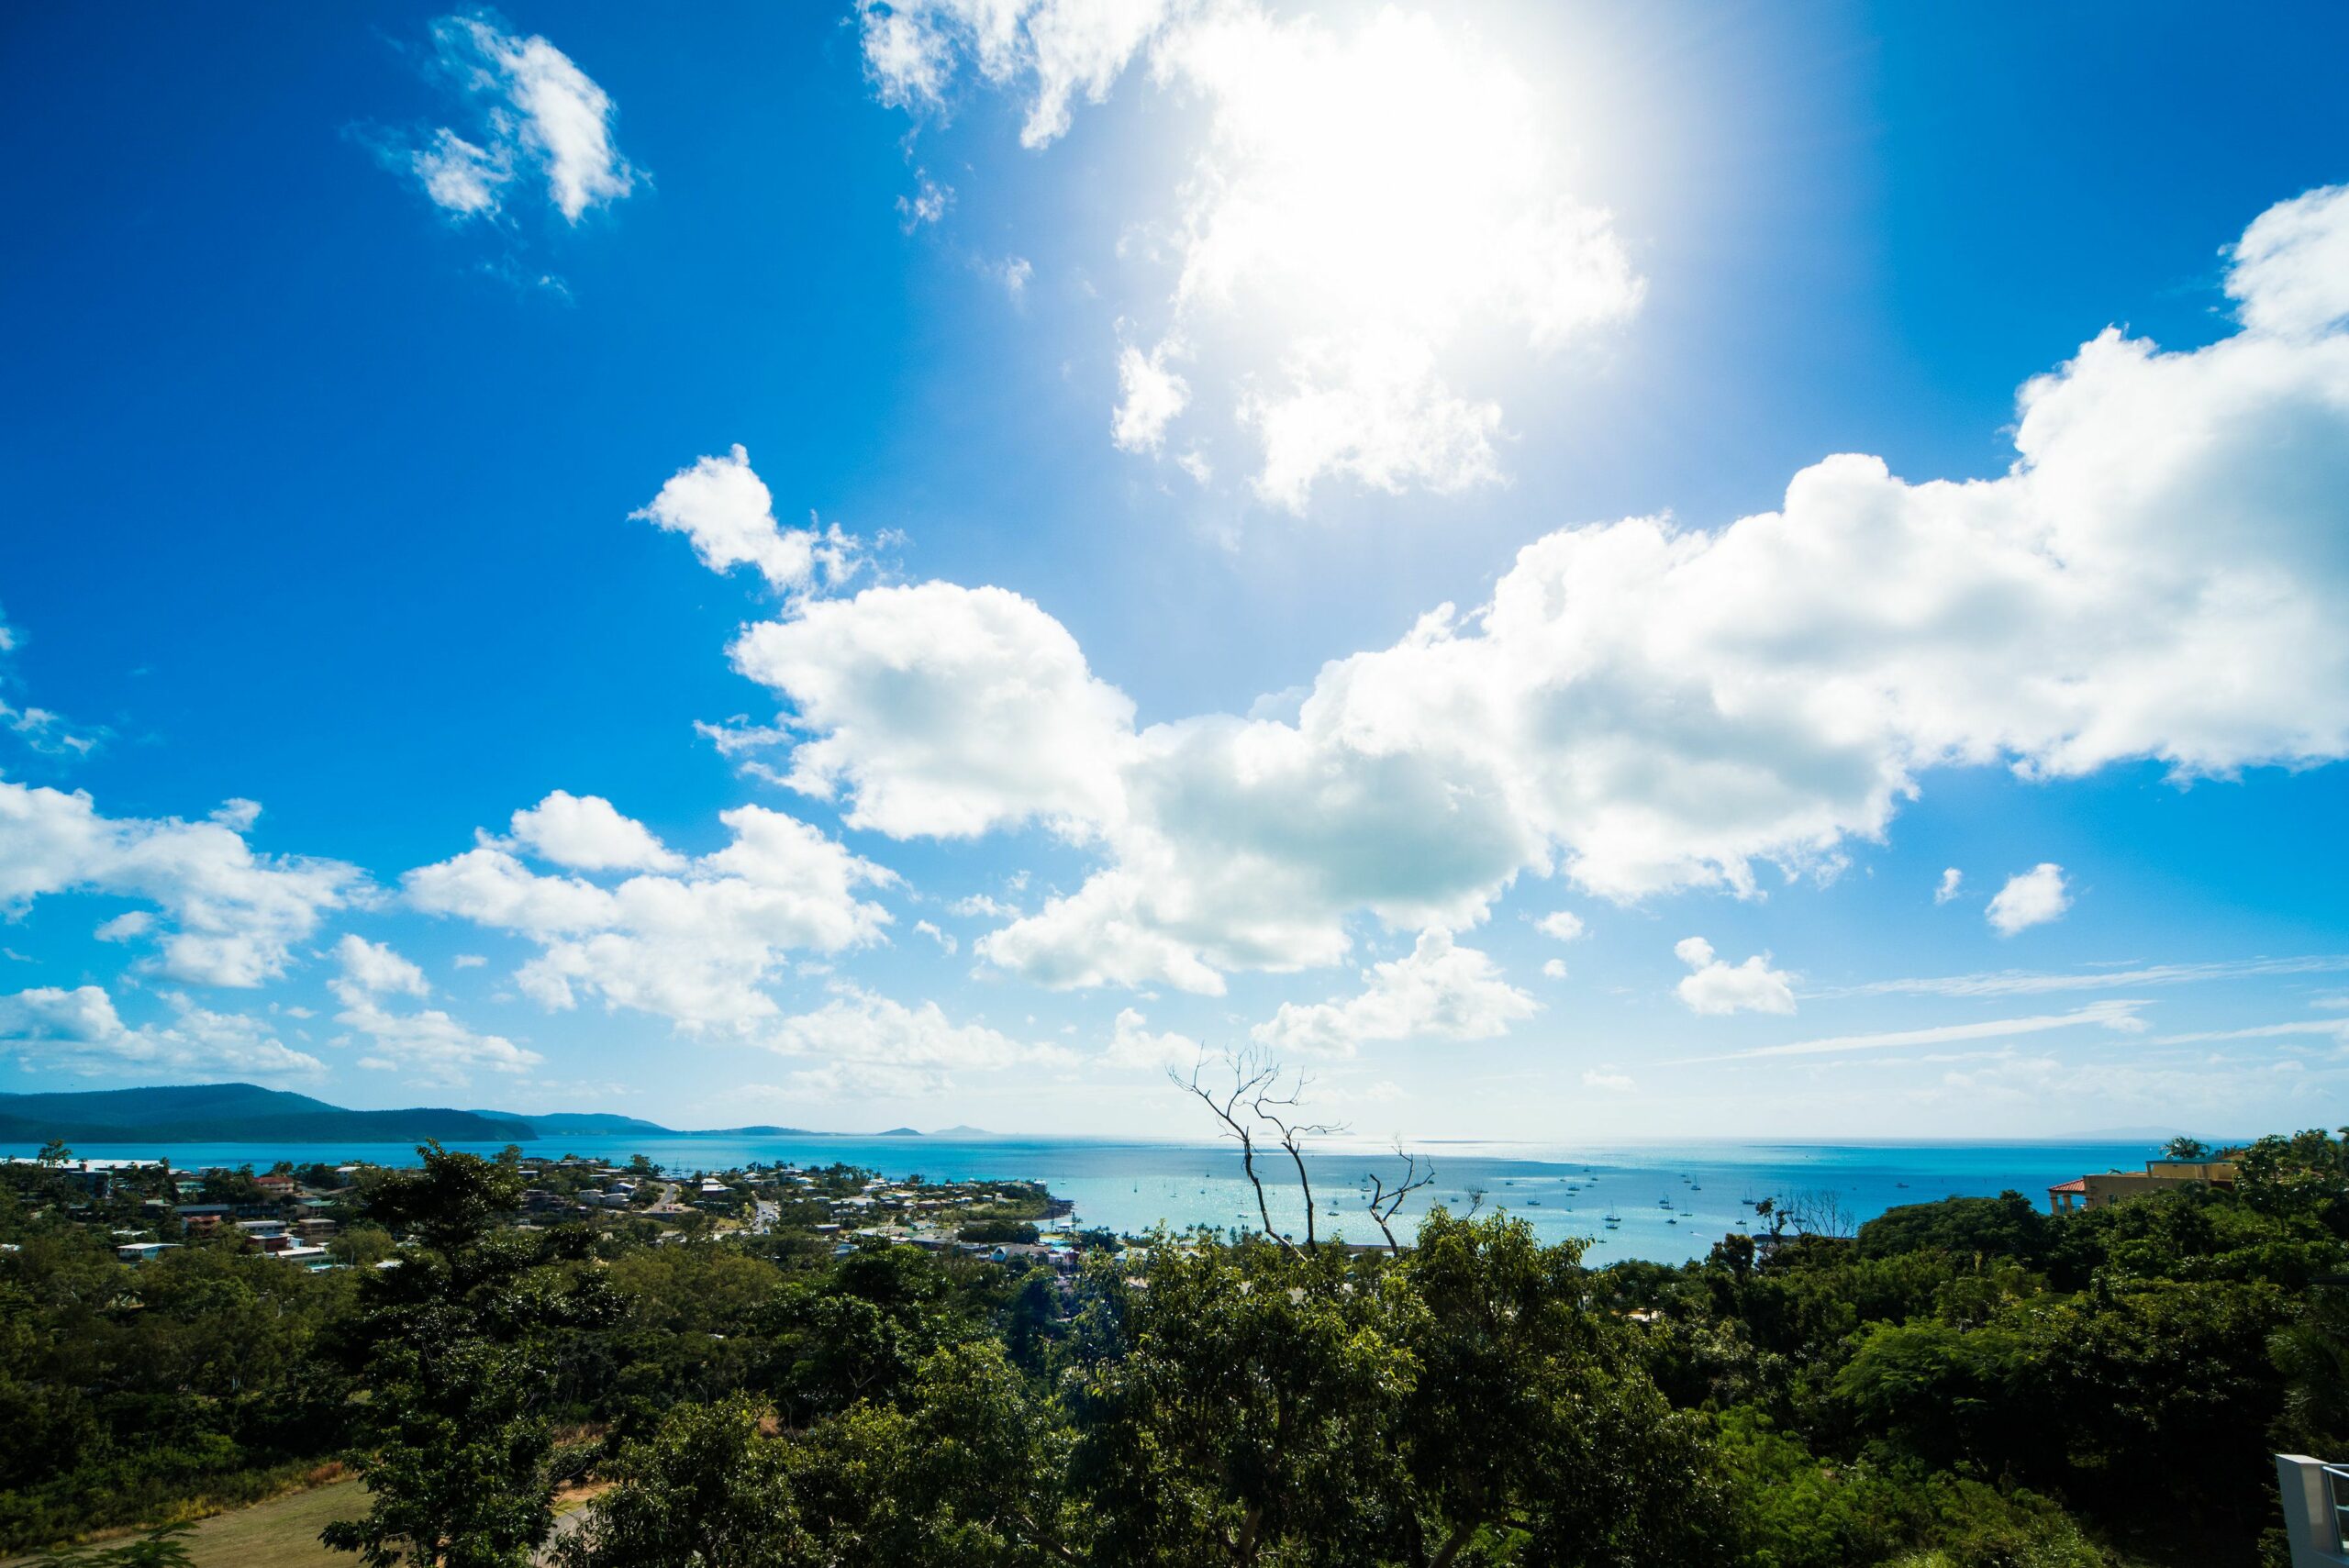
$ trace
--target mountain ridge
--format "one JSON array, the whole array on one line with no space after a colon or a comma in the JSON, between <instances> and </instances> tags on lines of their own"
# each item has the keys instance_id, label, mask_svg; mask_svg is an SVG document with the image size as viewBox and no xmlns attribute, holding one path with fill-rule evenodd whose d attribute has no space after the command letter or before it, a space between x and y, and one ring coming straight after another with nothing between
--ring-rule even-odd
<instances>
[{"instance_id":1,"label":"mountain ridge","mask_svg":"<svg viewBox=\"0 0 2349 1568\"><path fill-rule=\"evenodd\" d=\"M158 1144L215 1141L291 1142L347 1141L373 1142L431 1139L451 1141L529 1141L539 1134L529 1119L507 1114L420 1106L369 1111L348 1109L300 1094L240 1083L213 1084L160 1085L116 1090L0 1093L0 1142L40 1142L54 1138L72 1143Z\"/></svg>"}]
</instances>

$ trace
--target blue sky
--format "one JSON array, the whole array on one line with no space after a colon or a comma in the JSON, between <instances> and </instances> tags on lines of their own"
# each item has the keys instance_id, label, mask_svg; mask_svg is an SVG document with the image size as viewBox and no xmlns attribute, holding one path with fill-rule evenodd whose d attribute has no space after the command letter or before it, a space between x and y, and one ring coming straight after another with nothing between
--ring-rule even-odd
<instances>
[{"instance_id":1,"label":"blue sky","mask_svg":"<svg viewBox=\"0 0 2349 1568\"><path fill-rule=\"evenodd\" d=\"M153 15L134 30L57 10L0 23L10 244L0 248L0 1044L8 1088L252 1078L350 1103L625 1108L677 1123L1196 1132L1159 1065L1255 1042L1311 1071L1325 1112L1370 1136L2018 1136L2153 1124L2225 1132L2338 1121L2349 1073L2343 754L2349 751L2349 117L2331 79L2349 23L2332 10L2232 32L2183 7L1751 10L1531 6L884 5L707 8L654 22L621 7Z\"/></svg>"}]
</instances>

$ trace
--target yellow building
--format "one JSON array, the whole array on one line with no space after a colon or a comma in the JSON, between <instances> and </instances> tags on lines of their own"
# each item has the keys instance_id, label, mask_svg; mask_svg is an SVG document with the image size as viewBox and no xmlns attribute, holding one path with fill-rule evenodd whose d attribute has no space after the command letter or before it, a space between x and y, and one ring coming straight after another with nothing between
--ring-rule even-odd
<instances>
[{"instance_id":1,"label":"yellow building","mask_svg":"<svg viewBox=\"0 0 2349 1568\"><path fill-rule=\"evenodd\" d=\"M2187 1185L2233 1186L2237 1169L2232 1161L2148 1160L2143 1172L2120 1171L2088 1174L2049 1188L2050 1213L2060 1214L2097 1209L2121 1200Z\"/></svg>"}]
</instances>

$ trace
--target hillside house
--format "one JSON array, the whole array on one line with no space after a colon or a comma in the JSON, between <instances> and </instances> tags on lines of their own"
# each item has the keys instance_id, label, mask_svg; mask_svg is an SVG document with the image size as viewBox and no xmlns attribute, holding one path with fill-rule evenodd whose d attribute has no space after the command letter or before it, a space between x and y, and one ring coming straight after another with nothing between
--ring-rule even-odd
<instances>
[{"instance_id":1,"label":"hillside house","mask_svg":"<svg viewBox=\"0 0 2349 1568\"><path fill-rule=\"evenodd\" d=\"M2210 1185L2232 1187L2236 1181L2236 1166L2230 1161L2148 1160L2143 1172L2118 1171L2087 1174L2048 1188L2050 1214L2065 1214L2100 1208L2123 1199L2181 1187Z\"/></svg>"}]
</instances>

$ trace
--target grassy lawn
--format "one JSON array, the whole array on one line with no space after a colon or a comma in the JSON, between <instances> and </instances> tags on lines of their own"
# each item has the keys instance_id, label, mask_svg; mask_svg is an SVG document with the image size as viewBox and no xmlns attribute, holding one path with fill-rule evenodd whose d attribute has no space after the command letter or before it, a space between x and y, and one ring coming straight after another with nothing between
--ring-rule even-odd
<instances>
[{"instance_id":1,"label":"grassy lawn","mask_svg":"<svg viewBox=\"0 0 2349 1568\"><path fill-rule=\"evenodd\" d=\"M317 1542L318 1532L330 1521L363 1514L368 1498L359 1481L343 1480L199 1520L187 1540L198 1568L352 1568L358 1560L352 1554L329 1551ZM556 1501L560 1535L569 1520L603 1485L566 1490ZM25 1568L31 1557L0 1561L0 1568ZM117 1544L137 1536L133 1532L109 1537L104 1544Z\"/></svg>"},{"instance_id":2,"label":"grassy lawn","mask_svg":"<svg viewBox=\"0 0 2349 1568\"><path fill-rule=\"evenodd\" d=\"M341 1481L200 1520L188 1541L198 1568L349 1568L356 1560L351 1554L331 1552L317 1543L317 1532L329 1521L362 1513L366 1496L357 1481ZM0 1568L11 1568L30 1559L16 1559Z\"/></svg>"}]
</instances>

